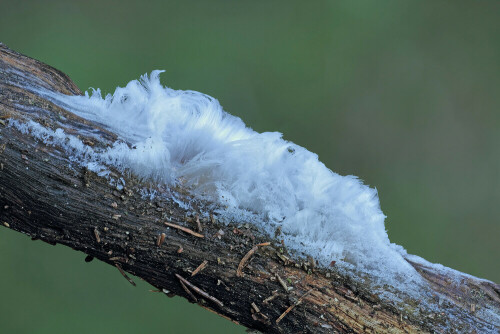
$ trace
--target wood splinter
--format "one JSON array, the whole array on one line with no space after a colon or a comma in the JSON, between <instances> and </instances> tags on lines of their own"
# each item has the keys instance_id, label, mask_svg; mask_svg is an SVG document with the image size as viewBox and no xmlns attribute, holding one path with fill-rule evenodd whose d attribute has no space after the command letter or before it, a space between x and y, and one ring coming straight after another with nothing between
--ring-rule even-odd
<instances>
[{"instance_id":1,"label":"wood splinter","mask_svg":"<svg viewBox=\"0 0 500 334\"><path fill-rule=\"evenodd\" d=\"M118 256L113 257L109 258L109 261L117 261L125 263L127 263L130 261L127 258Z\"/></svg>"},{"instance_id":2,"label":"wood splinter","mask_svg":"<svg viewBox=\"0 0 500 334\"><path fill-rule=\"evenodd\" d=\"M98 232L97 228L94 228L94 233L97 243L100 243L101 242L99 230Z\"/></svg>"},{"instance_id":3,"label":"wood splinter","mask_svg":"<svg viewBox=\"0 0 500 334\"><path fill-rule=\"evenodd\" d=\"M207 266L208 262L207 260L204 260L192 273L191 275L192 277L199 273L202 270Z\"/></svg>"},{"instance_id":4,"label":"wood splinter","mask_svg":"<svg viewBox=\"0 0 500 334\"><path fill-rule=\"evenodd\" d=\"M158 235L157 240L157 245L159 248L162 244L166 236L166 234L164 233L162 233Z\"/></svg>"},{"instance_id":5,"label":"wood splinter","mask_svg":"<svg viewBox=\"0 0 500 334\"><path fill-rule=\"evenodd\" d=\"M252 317L254 320L263 321L261 322L267 323L269 318L259 310L261 309L253 302L251 303L252 311Z\"/></svg>"},{"instance_id":6,"label":"wood splinter","mask_svg":"<svg viewBox=\"0 0 500 334\"><path fill-rule=\"evenodd\" d=\"M196 220L198 232L202 233L201 232L203 231L201 223L199 217L199 215L196 215Z\"/></svg>"},{"instance_id":7,"label":"wood splinter","mask_svg":"<svg viewBox=\"0 0 500 334\"><path fill-rule=\"evenodd\" d=\"M243 257L239 264L236 275L239 277L243 277L243 273L242 271L248 261L253 254L257 251L259 247L264 246L269 246L270 244L270 242L266 242L255 245L244 257Z\"/></svg>"},{"instance_id":8,"label":"wood splinter","mask_svg":"<svg viewBox=\"0 0 500 334\"><path fill-rule=\"evenodd\" d=\"M278 295L278 290L276 290L272 292L272 295L263 300L263 304L267 304L271 301L275 299Z\"/></svg>"},{"instance_id":9,"label":"wood splinter","mask_svg":"<svg viewBox=\"0 0 500 334\"><path fill-rule=\"evenodd\" d=\"M188 228L180 226L180 225L175 224L167 222L164 223L164 224L170 227L171 227L175 228L192 235L200 238L204 238L204 235L198 233Z\"/></svg>"},{"instance_id":10,"label":"wood splinter","mask_svg":"<svg viewBox=\"0 0 500 334\"><path fill-rule=\"evenodd\" d=\"M276 321L276 325L277 324L291 311L302 302L303 298L305 297L313 291L315 289L310 289L299 298L296 303L293 304L286 309L280 316Z\"/></svg>"},{"instance_id":11,"label":"wood splinter","mask_svg":"<svg viewBox=\"0 0 500 334\"><path fill-rule=\"evenodd\" d=\"M287 286L286 282L279 276L280 275L276 273L275 275L278 281L282 287L283 287L286 292L289 292L292 288Z\"/></svg>"},{"instance_id":12,"label":"wood splinter","mask_svg":"<svg viewBox=\"0 0 500 334\"><path fill-rule=\"evenodd\" d=\"M221 307L225 306L224 305L223 303L216 298L211 296L207 293L194 285L178 274L175 274L176 277L187 286L203 297L212 301Z\"/></svg>"},{"instance_id":13,"label":"wood splinter","mask_svg":"<svg viewBox=\"0 0 500 334\"><path fill-rule=\"evenodd\" d=\"M121 267L120 265L116 263L115 265L122 275L125 279L134 286L136 286L136 284L125 272Z\"/></svg>"},{"instance_id":14,"label":"wood splinter","mask_svg":"<svg viewBox=\"0 0 500 334\"><path fill-rule=\"evenodd\" d=\"M258 307L255 303L256 302L252 302L251 305L253 309L256 313L260 313L260 309Z\"/></svg>"}]
</instances>

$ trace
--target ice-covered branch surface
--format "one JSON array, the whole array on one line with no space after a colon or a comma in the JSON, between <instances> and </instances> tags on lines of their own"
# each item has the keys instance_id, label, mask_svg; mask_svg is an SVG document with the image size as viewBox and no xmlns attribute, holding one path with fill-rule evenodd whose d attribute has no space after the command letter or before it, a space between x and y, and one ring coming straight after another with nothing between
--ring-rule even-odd
<instances>
[{"instance_id":1,"label":"ice-covered branch surface","mask_svg":"<svg viewBox=\"0 0 500 334\"><path fill-rule=\"evenodd\" d=\"M272 236L279 227L287 248L311 255L324 267L333 262L345 270L365 275L377 284L399 285L420 283L420 277L402 256L404 248L390 243L384 225L384 215L381 210L376 190L365 185L355 176L341 176L328 169L315 154L282 138L280 133L273 132L259 133L245 126L241 119L226 113L216 99L198 92L176 90L161 86L159 76L162 71L153 71L150 76L145 75L103 98L99 89L81 96L68 96L40 92L70 111L86 119L100 123L121 137L114 146L104 151L96 151L60 129L54 132L34 123L27 126L47 142L64 143L82 163L92 170L103 173L110 164L166 185L181 183L199 197L218 203L227 208L224 212L229 221L249 212L259 215L258 221L266 221L262 228Z\"/></svg>"}]
</instances>

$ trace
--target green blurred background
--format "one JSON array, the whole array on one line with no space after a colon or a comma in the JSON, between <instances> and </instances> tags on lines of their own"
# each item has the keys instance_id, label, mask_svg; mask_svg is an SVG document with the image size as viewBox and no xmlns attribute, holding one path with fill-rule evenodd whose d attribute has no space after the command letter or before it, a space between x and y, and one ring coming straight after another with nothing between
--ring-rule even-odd
<instances>
[{"instance_id":1,"label":"green blurred background","mask_svg":"<svg viewBox=\"0 0 500 334\"><path fill-rule=\"evenodd\" d=\"M245 1L154 1L92 1L13 1L0 3L0 40L11 48L47 63L67 73L81 88L100 87L107 92L154 69L167 69L161 81L172 88L197 90L218 98L227 111L242 118L248 125L258 131L281 131L285 138L316 152L326 165L340 174L354 174L378 189L391 241L403 245L409 252L471 274L500 282L499 252L500 218L500 3L496 1ZM97 262L83 263L84 255L61 246L53 247L5 229L0 229L0 333L160 333L244 333L243 329L179 298L170 299L149 291L144 283L133 289L114 268Z\"/></svg>"}]
</instances>

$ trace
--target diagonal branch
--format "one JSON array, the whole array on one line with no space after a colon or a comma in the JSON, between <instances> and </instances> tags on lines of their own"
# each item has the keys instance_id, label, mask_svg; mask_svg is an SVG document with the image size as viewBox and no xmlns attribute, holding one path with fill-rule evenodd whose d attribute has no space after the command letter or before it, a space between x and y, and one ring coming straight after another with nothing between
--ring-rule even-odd
<instances>
[{"instance_id":1,"label":"diagonal branch","mask_svg":"<svg viewBox=\"0 0 500 334\"><path fill-rule=\"evenodd\" d=\"M122 179L124 186L111 185L109 179L80 166L61 147L48 145L36 139L24 124L33 121L53 130L61 128L93 147L107 147L117 139L116 135L57 106L38 94L39 88L66 94L82 94L67 76L51 67L15 52L0 43L0 225L52 244L63 244L107 263L141 278L166 293L184 296L234 322L268 333L349 333L458 332L463 333L498 332L500 324L500 285L447 269L433 266L416 257L408 256L407 260L429 284L421 293L422 305L419 299L401 296L400 300L388 300L367 285L355 281L335 268L316 268L312 259L305 260L288 256L280 243L271 239L255 226L239 223L223 224L212 216L203 219L198 213L208 211L211 203L192 201L194 209L188 210L180 206L174 197L166 195L152 199L140 195L145 187L161 192L165 190L136 177L111 168L113 179ZM177 198L189 198L189 192L179 187L172 190ZM201 262L210 270L196 270ZM200 298L193 298L192 289ZM194 272L189 282L185 278ZM257 248L256 244L270 246Z\"/></svg>"}]
</instances>

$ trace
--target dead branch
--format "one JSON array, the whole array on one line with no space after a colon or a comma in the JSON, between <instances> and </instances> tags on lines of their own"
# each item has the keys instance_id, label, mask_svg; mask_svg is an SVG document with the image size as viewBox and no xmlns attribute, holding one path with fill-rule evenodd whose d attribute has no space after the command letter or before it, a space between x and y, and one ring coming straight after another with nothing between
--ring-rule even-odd
<instances>
[{"instance_id":1,"label":"dead branch","mask_svg":"<svg viewBox=\"0 0 500 334\"><path fill-rule=\"evenodd\" d=\"M499 331L500 286L465 274L448 272L409 261L429 284L421 297L435 300L433 309L422 309L417 299L401 297L400 302L383 299L367 285L355 282L349 277L337 271L336 267L304 269L311 259L301 260L286 253L281 244L272 241L252 259L252 267L247 262L259 247L257 245L245 254L243 245L263 244L270 239L254 226L248 227L250 233L231 233L240 229L237 224L220 224L212 213L204 227L196 217L198 232L204 231L205 235L166 221L181 221L190 214L171 198L159 196L154 203L140 195L141 189L155 186L130 175L112 169L113 175L126 181L126 188L119 190L109 184L108 180L78 165L59 147L45 145L28 133L23 134L11 125L15 122L27 122L32 120L54 130L60 128L79 137L82 141L103 148L113 144L117 136L98 125L78 117L36 93L34 87L65 94L82 94L65 74L45 64L15 52L0 43L0 225L52 244L62 244L87 254L87 259L95 258L114 266L132 283L125 272L138 276L160 290L198 300L193 292L206 300L204 307L228 319L265 333L420 333L424 332L475 333L495 333ZM177 189L179 198L189 198L188 189ZM210 270L201 270L198 265L210 260ZM209 203L199 203L199 213L210 207ZM196 267L190 282L184 278ZM165 225L186 233L177 233L172 229L165 230ZM258 307L255 301L263 301Z\"/></svg>"}]
</instances>

